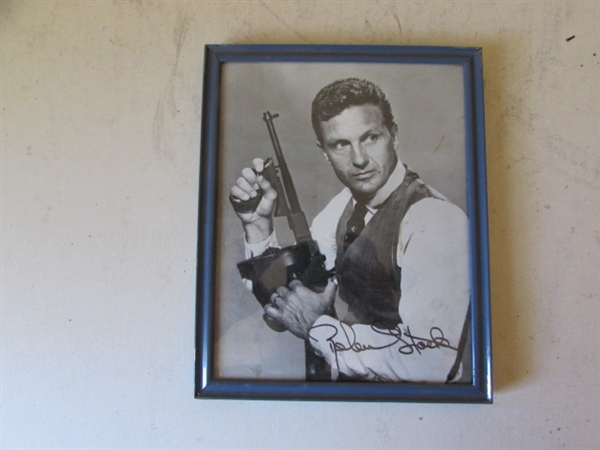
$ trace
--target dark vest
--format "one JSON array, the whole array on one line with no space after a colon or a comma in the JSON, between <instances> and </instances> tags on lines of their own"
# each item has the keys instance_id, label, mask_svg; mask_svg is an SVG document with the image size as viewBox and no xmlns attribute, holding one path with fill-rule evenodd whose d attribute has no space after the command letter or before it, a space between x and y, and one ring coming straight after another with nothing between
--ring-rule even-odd
<instances>
[{"instance_id":1,"label":"dark vest","mask_svg":"<svg viewBox=\"0 0 600 450\"><path fill-rule=\"evenodd\" d=\"M409 208L421 199L436 196L419 178L417 174L407 169L403 182L380 207L354 242L344 251L344 238L347 223L353 211L352 199L348 203L339 221L336 234L338 252L336 262L336 277L338 281L340 298L348 304L348 314L344 322L350 324L370 324L385 328L392 328L402 322L398 312L398 308L401 295L400 289L401 271L397 264L396 252L398 244L400 224Z\"/></svg>"}]
</instances>

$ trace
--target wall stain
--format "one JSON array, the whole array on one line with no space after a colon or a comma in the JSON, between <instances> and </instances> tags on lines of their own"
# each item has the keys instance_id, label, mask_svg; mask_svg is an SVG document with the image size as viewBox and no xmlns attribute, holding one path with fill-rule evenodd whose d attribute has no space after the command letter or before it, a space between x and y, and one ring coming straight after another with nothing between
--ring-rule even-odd
<instances>
[{"instance_id":1,"label":"wall stain","mask_svg":"<svg viewBox=\"0 0 600 450\"><path fill-rule=\"evenodd\" d=\"M195 17L195 12L188 9L178 9L177 17L173 31L173 40L175 51L175 59L166 85L157 103L153 124L153 140L155 153L168 159L175 164L175 157L172 144L172 131L170 124L179 112L176 102L175 95L175 88L180 58L189 28Z\"/></svg>"},{"instance_id":2,"label":"wall stain","mask_svg":"<svg viewBox=\"0 0 600 450\"><path fill-rule=\"evenodd\" d=\"M553 135L547 135L545 141L545 145L548 152L547 165L554 170L563 174L569 179L589 188L596 189L600 186L600 168L598 164L598 159L590 158L591 153L584 148L559 136Z\"/></svg>"},{"instance_id":3,"label":"wall stain","mask_svg":"<svg viewBox=\"0 0 600 450\"><path fill-rule=\"evenodd\" d=\"M261 5L272 15L276 18L279 23L280 23L286 28L291 31L304 42L310 43L310 41L305 35L300 32L295 28L289 24L266 4L264 1L260 1Z\"/></svg>"},{"instance_id":4,"label":"wall stain","mask_svg":"<svg viewBox=\"0 0 600 450\"><path fill-rule=\"evenodd\" d=\"M403 32L401 23L399 18L395 11L393 9L384 7L378 0L374 2L385 12L391 14L397 26L399 37L400 38L404 37L403 36Z\"/></svg>"}]
</instances>

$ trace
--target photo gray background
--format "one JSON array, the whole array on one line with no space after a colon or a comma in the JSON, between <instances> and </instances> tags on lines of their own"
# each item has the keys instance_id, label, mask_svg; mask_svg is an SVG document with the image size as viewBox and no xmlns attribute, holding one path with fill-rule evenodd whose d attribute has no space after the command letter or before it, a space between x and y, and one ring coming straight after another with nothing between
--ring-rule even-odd
<instances>
[{"instance_id":1,"label":"photo gray background","mask_svg":"<svg viewBox=\"0 0 600 450\"><path fill-rule=\"evenodd\" d=\"M398 130L400 144L398 153L401 161L419 173L423 180L466 211L466 182L464 96L463 69L461 65L338 63L226 63L222 65L220 156L219 219L217 296L218 325L217 366L219 375L225 377L289 377L291 372L283 372L283 367L293 367L293 374L303 367L294 363L303 359L300 341L286 333L279 335L266 327L261 320L262 308L241 282L235 263L244 259L243 230L228 201L229 188L254 158L273 156L274 152L263 117L264 110L281 114L274 122L301 204L309 222L343 187L317 145L310 118L312 100L321 88L337 79L355 77L368 79L381 87L390 101ZM275 220L281 246L292 244L293 240L285 218Z\"/></svg>"}]
</instances>

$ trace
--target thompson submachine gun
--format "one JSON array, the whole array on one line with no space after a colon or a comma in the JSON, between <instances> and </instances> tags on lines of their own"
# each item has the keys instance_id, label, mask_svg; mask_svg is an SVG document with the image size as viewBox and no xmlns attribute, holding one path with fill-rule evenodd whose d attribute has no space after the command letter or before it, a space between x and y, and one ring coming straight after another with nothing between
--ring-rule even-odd
<instances>
[{"instance_id":1,"label":"thompson submachine gun","mask_svg":"<svg viewBox=\"0 0 600 450\"><path fill-rule=\"evenodd\" d=\"M275 152L275 159L266 158L263 175L277 191L275 217L286 216L297 243L283 248L269 248L263 254L241 262L237 264L241 277L252 281L252 293L263 307L270 302L271 296L279 286L287 286L292 280L297 279L310 289L317 291L324 289L333 273L325 269L325 256L319 251L317 243L312 239L305 215L301 209L297 194L289 170L287 166L273 122L279 115L267 111L263 115ZM326 379L328 370L324 369L324 362L315 356L308 342L306 346L307 368L307 379ZM265 314L263 317L266 323L274 330L280 332L286 331L286 327L278 321ZM327 314L335 315L332 308Z\"/></svg>"},{"instance_id":2,"label":"thompson submachine gun","mask_svg":"<svg viewBox=\"0 0 600 450\"><path fill-rule=\"evenodd\" d=\"M281 146L273 122L278 116L267 111L263 115L263 119L266 123L273 146L277 163L271 158L266 159L263 175L277 191L277 202L275 210L275 217L287 216L288 224L294 235L297 244L283 248L270 248L261 255L241 262L237 264L239 272L243 278L251 280L253 284L253 293L263 307L270 302L271 296L278 287L289 284L293 279L297 279L310 288L316 290L324 288L332 274L325 269L325 256L319 252L317 243L312 239L306 217L301 209L296 191L282 151ZM265 320L275 331L286 331L283 325L266 315Z\"/></svg>"}]
</instances>

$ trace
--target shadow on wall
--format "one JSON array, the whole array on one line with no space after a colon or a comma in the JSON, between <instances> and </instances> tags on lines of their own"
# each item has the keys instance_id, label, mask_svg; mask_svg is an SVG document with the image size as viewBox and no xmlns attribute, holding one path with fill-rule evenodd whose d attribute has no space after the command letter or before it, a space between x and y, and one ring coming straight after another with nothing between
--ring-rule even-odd
<instances>
[{"instance_id":1,"label":"shadow on wall","mask_svg":"<svg viewBox=\"0 0 600 450\"><path fill-rule=\"evenodd\" d=\"M506 187L511 185L511 175L506 162L510 153L506 143L509 130L506 121L506 112L510 107L509 103L511 96L506 92L504 70L507 60L510 56L507 49L519 45L494 42L483 42L484 65L488 187L489 221L492 297L492 325L494 386L496 391L500 391L531 377L535 369L535 355L533 346L528 336L529 325L532 321L532 312L528 306L528 291L517 292L517 283L518 275L515 262L516 246L516 234L525 232L512 226L514 219L506 212L516 210L512 206L517 199L511 196L511 190ZM528 240L521 235L520 240Z\"/></svg>"}]
</instances>

